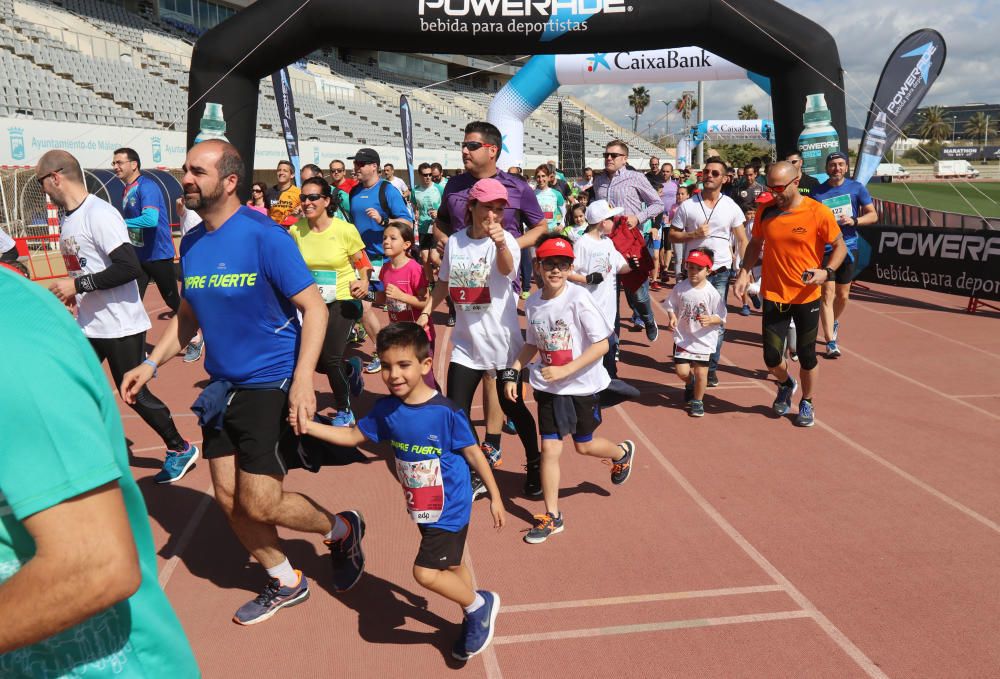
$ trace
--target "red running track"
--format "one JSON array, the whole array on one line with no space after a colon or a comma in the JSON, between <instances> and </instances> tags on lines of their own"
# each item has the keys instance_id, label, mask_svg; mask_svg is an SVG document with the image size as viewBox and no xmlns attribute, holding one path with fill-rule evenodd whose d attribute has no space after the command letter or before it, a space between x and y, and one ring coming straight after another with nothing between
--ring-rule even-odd
<instances>
[{"instance_id":1,"label":"red running track","mask_svg":"<svg viewBox=\"0 0 1000 679\"><path fill-rule=\"evenodd\" d=\"M758 344L760 317L730 316L719 387L708 391L705 418L692 420L681 410L681 388L667 358L671 341L666 330L651 348L642 334L623 331L621 375L642 390L641 400L606 410L603 436L637 441L635 473L624 487L612 487L604 464L564 451L562 504L567 530L541 545L526 545L520 537L543 504L520 497L522 451L515 437L504 436L505 465L496 473L510 516L503 533L493 532L485 502L475 505L466 556L480 585L500 592L503 604L493 646L464 666L449 658L459 621L458 608L416 585L409 573L420 537L407 517L387 451L376 447L359 464L290 474L286 487L308 493L330 509L360 508L366 516L368 573L350 594L333 595L324 549L318 536L283 533L288 557L312 580L312 598L259 626L244 629L229 621L234 610L260 590L265 572L249 560L213 504L207 464L201 463L178 485L163 487L150 483L163 452L154 434L126 408L122 409L137 477L145 495L160 556L160 577L208 677L441 677L453 672L472 677L1000 677L1000 444L1000 327L997 314L966 315L962 298L878 287L855 295L841 329L842 359L821 362L816 427L802 430L770 413L775 387L766 377ZM201 438L189 407L206 378L202 365L175 361L162 370L152 389L171 406L183 434ZM163 329L161 302L152 288L146 302L154 317L153 338ZM370 375L365 385L375 395L385 392L378 375ZM320 404L327 404L325 379L317 376Z\"/></svg>"}]
</instances>

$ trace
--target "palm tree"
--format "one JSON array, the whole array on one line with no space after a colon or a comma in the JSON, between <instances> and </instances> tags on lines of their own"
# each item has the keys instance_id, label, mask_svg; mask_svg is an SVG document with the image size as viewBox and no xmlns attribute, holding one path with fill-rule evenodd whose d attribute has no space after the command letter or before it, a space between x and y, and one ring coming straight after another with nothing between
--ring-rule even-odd
<instances>
[{"instance_id":1,"label":"palm tree","mask_svg":"<svg viewBox=\"0 0 1000 679\"><path fill-rule=\"evenodd\" d=\"M635 113L633 120L633 133L637 132L639 116L643 113L645 109L650 103L651 99L650 94L646 87L641 86L632 88L632 94L628 96L628 101Z\"/></svg>"},{"instance_id":2,"label":"palm tree","mask_svg":"<svg viewBox=\"0 0 1000 679\"><path fill-rule=\"evenodd\" d=\"M975 141L988 138L988 134L996 134L995 121L991 121L988 115L982 112L977 112L967 121L964 127L964 133Z\"/></svg>"},{"instance_id":3,"label":"palm tree","mask_svg":"<svg viewBox=\"0 0 1000 679\"><path fill-rule=\"evenodd\" d=\"M698 107L698 103L692 92L685 92L676 100L675 109L680 114L685 122L685 128L692 115L692 111Z\"/></svg>"},{"instance_id":4,"label":"palm tree","mask_svg":"<svg viewBox=\"0 0 1000 679\"><path fill-rule=\"evenodd\" d=\"M939 143L948 138L952 133L951 125L946 121L944 112L942 108L938 106L931 106L924 110L920 117L918 130L921 137L929 140L935 143Z\"/></svg>"},{"instance_id":5,"label":"palm tree","mask_svg":"<svg viewBox=\"0 0 1000 679\"><path fill-rule=\"evenodd\" d=\"M753 104L745 104L738 110L738 120L755 120L759 118L758 112L757 111Z\"/></svg>"}]
</instances>

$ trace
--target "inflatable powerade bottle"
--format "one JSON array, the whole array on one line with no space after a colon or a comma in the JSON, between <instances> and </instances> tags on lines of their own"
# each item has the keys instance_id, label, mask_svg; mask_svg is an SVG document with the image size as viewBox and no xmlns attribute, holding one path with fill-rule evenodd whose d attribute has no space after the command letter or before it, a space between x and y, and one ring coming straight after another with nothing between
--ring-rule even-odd
<instances>
[{"instance_id":1,"label":"inflatable powerade bottle","mask_svg":"<svg viewBox=\"0 0 1000 679\"><path fill-rule=\"evenodd\" d=\"M885 128L887 120L885 112L879 112L872 128L868 132L860 152L855 175L855 179L865 185L874 175L882 158L887 140Z\"/></svg>"},{"instance_id":2,"label":"inflatable powerade bottle","mask_svg":"<svg viewBox=\"0 0 1000 679\"><path fill-rule=\"evenodd\" d=\"M195 139L195 143L199 143L213 138L229 142L225 135L226 127L226 123L222 111L222 104L208 102L206 104L203 116L200 122L200 130Z\"/></svg>"},{"instance_id":3,"label":"inflatable powerade bottle","mask_svg":"<svg viewBox=\"0 0 1000 679\"><path fill-rule=\"evenodd\" d=\"M803 115L804 128L798 139L798 145L803 159L802 172L814 176L820 183L829 178L825 171L825 160L827 155L840 149L839 136L832 124L832 118L823 93L807 95L805 111Z\"/></svg>"}]
</instances>

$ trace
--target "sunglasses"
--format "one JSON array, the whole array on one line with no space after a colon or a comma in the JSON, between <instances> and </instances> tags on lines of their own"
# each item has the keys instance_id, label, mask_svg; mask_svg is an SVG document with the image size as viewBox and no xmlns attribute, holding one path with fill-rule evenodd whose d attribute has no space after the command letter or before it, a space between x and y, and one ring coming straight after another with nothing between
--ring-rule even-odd
<instances>
[{"instance_id":1,"label":"sunglasses","mask_svg":"<svg viewBox=\"0 0 1000 679\"><path fill-rule=\"evenodd\" d=\"M490 147L495 149L498 148L497 145L482 142L474 141L463 141L460 145L462 149L466 149L470 151L476 151L485 146Z\"/></svg>"},{"instance_id":2,"label":"sunglasses","mask_svg":"<svg viewBox=\"0 0 1000 679\"><path fill-rule=\"evenodd\" d=\"M560 270L569 270L573 265L573 260L562 258L549 258L541 260L540 265L543 270L549 271L557 269Z\"/></svg>"},{"instance_id":3,"label":"sunglasses","mask_svg":"<svg viewBox=\"0 0 1000 679\"><path fill-rule=\"evenodd\" d=\"M263 193L263 190L262 190L258 188L253 188L252 191L252 193Z\"/></svg>"},{"instance_id":4,"label":"sunglasses","mask_svg":"<svg viewBox=\"0 0 1000 679\"><path fill-rule=\"evenodd\" d=\"M718 177L723 176L723 172L716 170L704 170L701 175L705 176Z\"/></svg>"},{"instance_id":5,"label":"sunglasses","mask_svg":"<svg viewBox=\"0 0 1000 679\"><path fill-rule=\"evenodd\" d=\"M322 194L313 193L315 194L300 194L300 202L315 202L327 197Z\"/></svg>"},{"instance_id":6,"label":"sunglasses","mask_svg":"<svg viewBox=\"0 0 1000 679\"><path fill-rule=\"evenodd\" d=\"M773 194L783 193L788 187L799 182L799 178L797 178L783 185L766 185L766 189Z\"/></svg>"},{"instance_id":7,"label":"sunglasses","mask_svg":"<svg viewBox=\"0 0 1000 679\"><path fill-rule=\"evenodd\" d=\"M40 186L44 186L45 180L63 171L64 168L58 168L42 176L43 177L36 178L36 180Z\"/></svg>"},{"instance_id":8,"label":"sunglasses","mask_svg":"<svg viewBox=\"0 0 1000 679\"><path fill-rule=\"evenodd\" d=\"M625 154L623 153L604 152L603 154L602 154L605 159L612 158L617 158L625 156Z\"/></svg>"},{"instance_id":9,"label":"sunglasses","mask_svg":"<svg viewBox=\"0 0 1000 679\"><path fill-rule=\"evenodd\" d=\"M336 173L342 173L346 170L342 168L331 168L330 170L331 174Z\"/></svg>"},{"instance_id":10,"label":"sunglasses","mask_svg":"<svg viewBox=\"0 0 1000 679\"><path fill-rule=\"evenodd\" d=\"M432 178L433 175L428 173L422 173L419 175L423 178Z\"/></svg>"}]
</instances>

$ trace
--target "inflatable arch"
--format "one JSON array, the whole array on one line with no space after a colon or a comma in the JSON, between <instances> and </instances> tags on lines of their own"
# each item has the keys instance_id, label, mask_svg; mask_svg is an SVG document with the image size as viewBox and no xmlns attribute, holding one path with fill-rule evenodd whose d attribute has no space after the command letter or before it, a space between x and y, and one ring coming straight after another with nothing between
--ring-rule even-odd
<instances>
[{"instance_id":1,"label":"inflatable arch","mask_svg":"<svg viewBox=\"0 0 1000 679\"><path fill-rule=\"evenodd\" d=\"M771 94L769 80L699 47L684 47L676 49L569 55L541 55L532 57L496 95L489 109L488 120L501 130L504 142L498 165L503 168L523 165L524 120L562 85L629 84L743 79L748 78L759 85L767 94Z\"/></svg>"},{"instance_id":2,"label":"inflatable arch","mask_svg":"<svg viewBox=\"0 0 1000 679\"><path fill-rule=\"evenodd\" d=\"M187 142L193 145L207 103L222 104L227 137L246 158L253 158L259 81L290 63L324 46L367 49L381 47L401 52L426 52L429 48L459 54L582 54L598 45L643 50L654 50L695 44L770 81L776 140L780 153L796 148L808 94L823 93L832 115L832 123L842 141L847 139L842 70L836 43L825 29L774 0L744 0L736 7L723 0L371 0L360 3L343 0L316 0L303 4L279 0L260 0L204 34L195 44L190 72ZM249 179L241 189L241 195L248 195ZM758 26L765 27L772 39L765 38Z\"/></svg>"},{"instance_id":3,"label":"inflatable arch","mask_svg":"<svg viewBox=\"0 0 1000 679\"><path fill-rule=\"evenodd\" d=\"M692 145L696 146L702 143L706 138L715 140L720 139L734 140L761 139L768 141L774 141L774 123L770 120L757 119L753 120L703 120L692 130L691 137Z\"/></svg>"}]
</instances>

